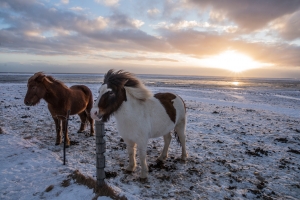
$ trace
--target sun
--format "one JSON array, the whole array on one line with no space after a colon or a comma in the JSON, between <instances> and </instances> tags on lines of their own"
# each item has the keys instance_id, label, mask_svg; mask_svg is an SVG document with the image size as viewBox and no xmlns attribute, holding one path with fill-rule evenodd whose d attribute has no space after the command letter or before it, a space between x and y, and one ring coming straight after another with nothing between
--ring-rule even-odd
<instances>
[{"instance_id":1,"label":"sun","mask_svg":"<svg viewBox=\"0 0 300 200\"><path fill-rule=\"evenodd\" d=\"M250 57L246 55L232 50L228 50L218 55L207 58L201 60L201 64L202 64L209 67L219 68L224 69L237 73L251 69L259 68L266 65L263 63L261 63L254 60Z\"/></svg>"}]
</instances>

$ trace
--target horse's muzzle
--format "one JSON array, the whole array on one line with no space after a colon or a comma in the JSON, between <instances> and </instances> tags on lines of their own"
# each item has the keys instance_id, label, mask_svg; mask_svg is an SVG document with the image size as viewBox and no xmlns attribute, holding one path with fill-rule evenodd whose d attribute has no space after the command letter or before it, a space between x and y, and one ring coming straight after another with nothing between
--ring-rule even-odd
<instances>
[{"instance_id":1,"label":"horse's muzzle","mask_svg":"<svg viewBox=\"0 0 300 200\"><path fill-rule=\"evenodd\" d=\"M102 120L103 115L97 115L99 121L103 121Z\"/></svg>"},{"instance_id":2,"label":"horse's muzzle","mask_svg":"<svg viewBox=\"0 0 300 200\"><path fill-rule=\"evenodd\" d=\"M32 106L33 104L28 101L24 101L24 104L27 106Z\"/></svg>"},{"instance_id":3,"label":"horse's muzzle","mask_svg":"<svg viewBox=\"0 0 300 200\"><path fill-rule=\"evenodd\" d=\"M103 116L104 115L96 114L98 113L95 113L91 114L91 116L94 120L99 121L101 121Z\"/></svg>"},{"instance_id":4,"label":"horse's muzzle","mask_svg":"<svg viewBox=\"0 0 300 200\"><path fill-rule=\"evenodd\" d=\"M101 115L98 109L99 108L92 108L90 112L90 116L95 120L98 121L102 120L103 115Z\"/></svg>"},{"instance_id":5,"label":"horse's muzzle","mask_svg":"<svg viewBox=\"0 0 300 200\"><path fill-rule=\"evenodd\" d=\"M93 115L91 116L94 120L98 121L101 121L103 116L104 115Z\"/></svg>"}]
</instances>

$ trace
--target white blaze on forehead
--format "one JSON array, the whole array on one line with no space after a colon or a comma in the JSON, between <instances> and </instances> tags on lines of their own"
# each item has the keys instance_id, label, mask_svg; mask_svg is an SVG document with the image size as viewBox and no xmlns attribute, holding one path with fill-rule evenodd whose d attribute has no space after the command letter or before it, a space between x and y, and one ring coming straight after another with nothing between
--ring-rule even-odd
<instances>
[{"instance_id":1,"label":"white blaze on forehead","mask_svg":"<svg viewBox=\"0 0 300 200\"><path fill-rule=\"evenodd\" d=\"M94 104L94 107L98 107L99 102L103 94L104 94L109 91L112 91L112 89L107 87L107 84L103 84L99 89L99 95L97 99Z\"/></svg>"},{"instance_id":2,"label":"white blaze on forehead","mask_svg":"<svg viewBox=\"0 0 300 200\"><path fill-rule=\"evenodd\" d=\"M102 85L99 89L99 96L101 96L107 92L109 91L113 91L112 90L111 88L108 88L107 84Z\"/></svg>"}]
</instances>

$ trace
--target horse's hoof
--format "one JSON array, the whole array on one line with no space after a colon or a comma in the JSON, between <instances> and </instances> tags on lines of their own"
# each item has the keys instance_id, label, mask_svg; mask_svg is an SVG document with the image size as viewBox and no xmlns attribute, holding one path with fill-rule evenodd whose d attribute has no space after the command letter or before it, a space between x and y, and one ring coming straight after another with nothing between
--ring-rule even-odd
<instances>
[{"instance_id":1,"label":"horse's hoof","mask_svg":"<svg viewBox=\"0 0 300 200\"><path fill-rule=\"evenodd\" d=\"M164 162L167 158L167 156L162 156L162 155L158 157L156 161L157 162Z\"/></svg>"},{"instance_id":2,"label":"horse's hoof","mask_svg":"<svg viewBox=\"0 0 300 200\"><path fill-rule=\"evenodd\" d=\"M55 143L56 146L61 144L59 143Z\"/></svg>"},{"instance_id":3,"label":"horse's hoof","mask_svg":"<svg viewBox=\"0 0 300 200\"><path fill-rule=\"evenodd\" d=\"M83 133L85 131L83 130L78 130L77 133Z\"/></svg>"},{"instance_id":4,"label":"horse's hoof","mask_svg":"<svg viewBox=\"0 0 300 200\"><path fill-rule=\"evenodd\" d=\"M67 144L66 143L66 148L69 148L71 146Z\"/></svg>"},{"instance_id":5,"label":"horse's hoof","mask_svg":"<svg viewBox=\"0 0 300 200\"><path fill-rule=\"evenodd\" d=\"M145 178L143 178L139 177L139 182L143 183L147 183L148 179L147 177Z\"/></svg>"},{"instance_id":6,"label":"horse's hoof","mask_svg":"<svg viewBox=\"0 0 300 200\"><path fill-rule=\"evenodd\" d=\"M95 135L95 133L90 133L90 135L91 137Z\"/></svg>"}]
</instances>

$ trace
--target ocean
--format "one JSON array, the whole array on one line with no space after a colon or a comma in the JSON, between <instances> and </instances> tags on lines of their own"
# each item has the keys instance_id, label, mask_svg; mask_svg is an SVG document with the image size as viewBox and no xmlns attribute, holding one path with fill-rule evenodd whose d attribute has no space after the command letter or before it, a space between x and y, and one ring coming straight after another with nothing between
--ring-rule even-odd
<instances>
[{"instance_id":1,"label":"ocean","mask_svg":"<svg viewBox=\"0 0 300 200\"><path fill-rule=\"evenodd\" d=\"M286 79L254 78L232 77L215 77L199 76L157 75L149 75L144 74L140 75L136 75L148 86L169 87L177 87L209 89L253 89L268 89L296 91L300 92L300 79ZM52 76L57 79L63 82L73 84L102 84L104 74L46 74ZM0 83L26 83L27 81L33 74L25 73L0 73Z\"/></svg>"}]
</instances>

